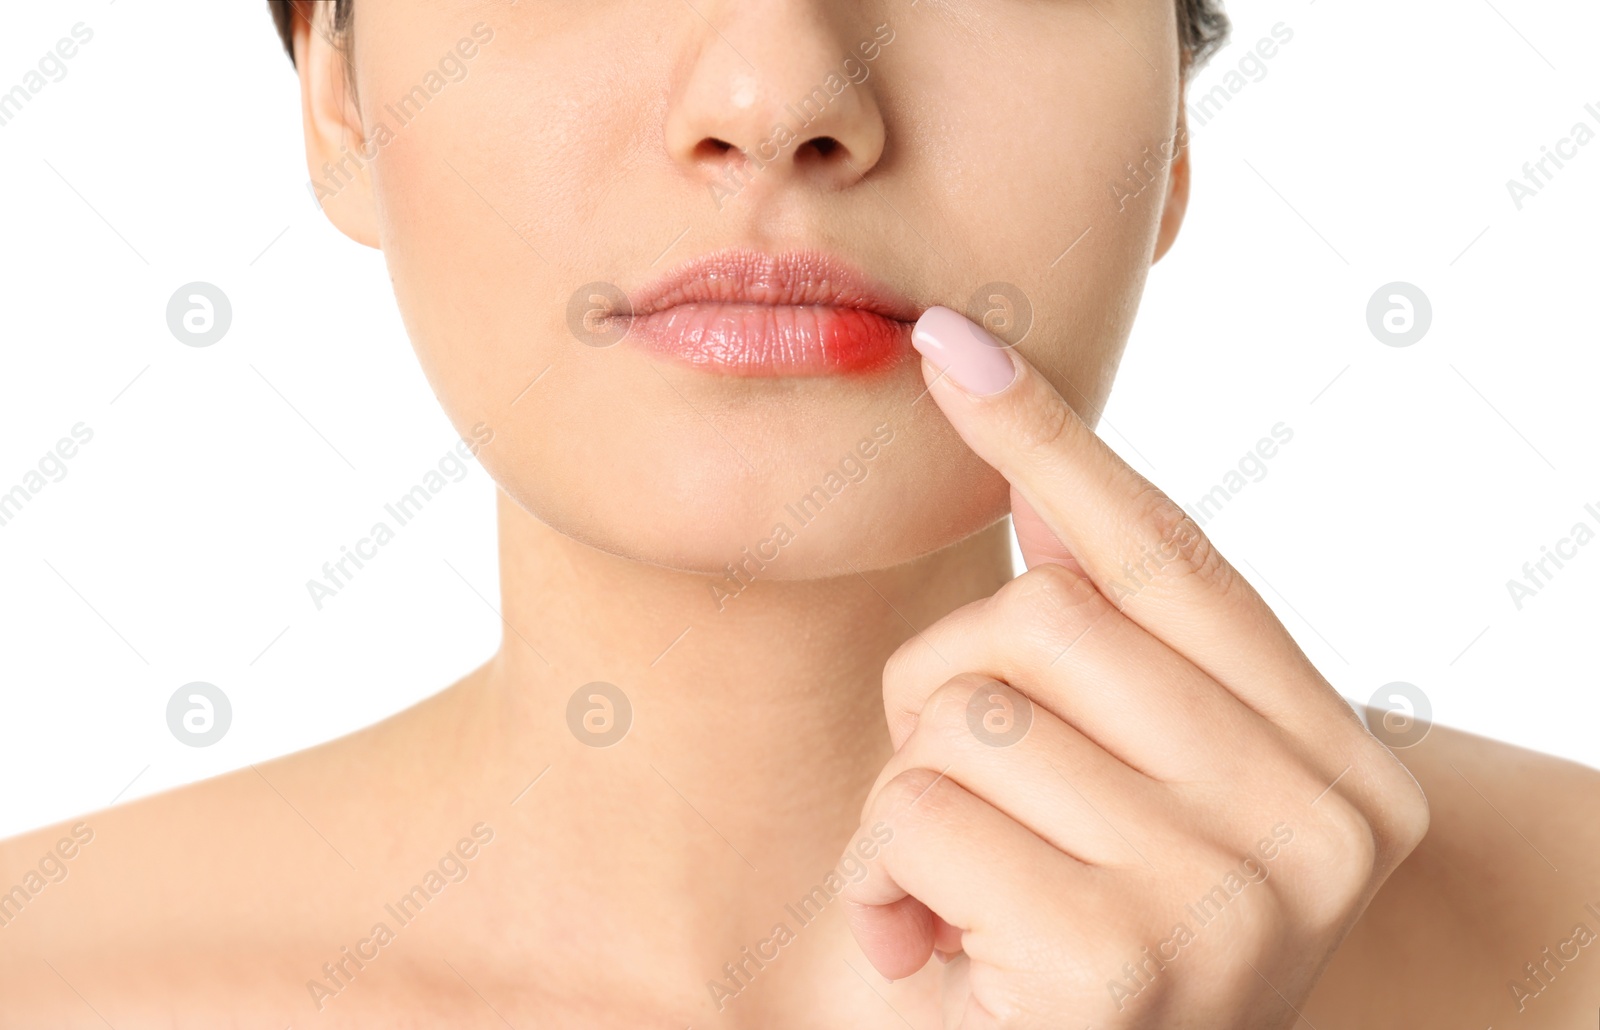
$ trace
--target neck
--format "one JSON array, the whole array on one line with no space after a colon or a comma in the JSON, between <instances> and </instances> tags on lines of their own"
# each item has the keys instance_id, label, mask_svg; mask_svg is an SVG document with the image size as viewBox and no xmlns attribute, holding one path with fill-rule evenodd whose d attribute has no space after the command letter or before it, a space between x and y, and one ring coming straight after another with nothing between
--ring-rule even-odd
<instances>
[{"instance_id":1,"label":"neck","mask_svg":"<svg viewBox=\"0 0 1600 1030\"><path fill-rule=\"evenodd\" d=\"M632 891L653 911L681 908L666 924L680 928L704 924L707 908L744 903L769 928L771 914L833 867L856 829L865 795L890 755L882 698L883 665L898 645L953 609L994 592L1012 574L1005 520L933 555L888 569L819 580L755 580L719 606L711 587L718 577L678 572L611 555L573 541L536 521L502 493L499 502L503 644L481 680L478 709L499 760L531 778L548 764L550 770L528 794L537 812L539 847L559 850L548 862L582 873L620 903ZM591 747L569 723L568 705L575 692L595 681L616 686L632 709L626 737L607 748ZM580 702L601 730L630 718L589 696L601 691L591 687Z\"/></svg>"}]
</instances>

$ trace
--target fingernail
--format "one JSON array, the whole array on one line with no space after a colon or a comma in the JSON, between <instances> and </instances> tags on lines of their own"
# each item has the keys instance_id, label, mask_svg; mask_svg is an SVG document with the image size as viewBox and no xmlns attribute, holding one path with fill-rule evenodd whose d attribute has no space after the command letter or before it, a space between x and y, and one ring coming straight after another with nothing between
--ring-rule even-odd
<instances>
[{"instance_id":1,"label":"fingernail","mask_svg":"<svg viewBox=\"0 0 1600 1030\"><path fill-rule=\"evenodd\" d=\"M924 312L914 327L912 341L914 348L965 390L976 395L987 396L1004 390L1016 377L1016 365L1009 351L984 330L956 311L936 305Z\"/></svg>"}]
</instances>

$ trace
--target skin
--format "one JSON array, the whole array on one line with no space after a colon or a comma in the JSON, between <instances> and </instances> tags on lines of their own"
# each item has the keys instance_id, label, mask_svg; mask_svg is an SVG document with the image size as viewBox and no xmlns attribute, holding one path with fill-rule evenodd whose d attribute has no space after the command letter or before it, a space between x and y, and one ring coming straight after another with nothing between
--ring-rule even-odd
<instances>
[{"instance_id":1,"label":"skin","mask_svg":"<svg viewBox=\"0 0 1600 1030\"><path fill-rule=\"evenodd\" d=\"M322 172L481 21L494 38L323 205L342 232L383 250L412 342L445 410L499 484L502 647L486 664L426 702L350 738L86 817L65 871L0 930L0 1027L420 1026L746 1027L1223 1026L1332 1028L1586 1025L1600 999L1600 948L1585 948L1518 1012L1506 984L1600 908L1599 775L1583 767L1439 727L1395 754L1369 736L1243 580L1093 435L1149 266L1174 243L1189 193L1187 151L1119 211L1123 166L1181 130L1179 59L1171 4L1154 0L1046 5L650 4L627 13L467 0L361 0L349 63L316 32L297 38L310 171ZM567 300L586 282L635 289L679 260L732 245L828 248L923 305L963 308L982 283L1015 283L1034 306L1011 389L979 401L913 357L868 377L738 381L659 363L629 346L588 347L567 327ZM811 131L837 146L792 146L719 205L711 189L740 158L706 141L754 145L789 99L803 95L882 23L894 38ZM1296 833L1255 883L1120 1012L1105 985L1282 821ZM895 428L865 476L735 597L715 599L721 569L878 425ZM1033 700L1030 734L1011 748L983 745L965 726L965 703L1000 678ZM630 733L615 747L589 747L568 724L568 699L594 680L621 685L633 705ZM798 932L737 996L715 1005L707 984L784 921ZM77 821L0 843L0 880L16 883ZM1148 552L1172 553L1135 597L1112 604L1114 570ZM451 854L426 908L403 926L385 909ZM320 1004L307 987L344 948L371 956ZM786 910L837 868L850 885L802 926ZM1011 582L1004 517L1013 506L1030 571ZM868 862L841 864L880 823L895 834ZM380 919L395 939L369 943Z\"/></svg>"}]
</instances>

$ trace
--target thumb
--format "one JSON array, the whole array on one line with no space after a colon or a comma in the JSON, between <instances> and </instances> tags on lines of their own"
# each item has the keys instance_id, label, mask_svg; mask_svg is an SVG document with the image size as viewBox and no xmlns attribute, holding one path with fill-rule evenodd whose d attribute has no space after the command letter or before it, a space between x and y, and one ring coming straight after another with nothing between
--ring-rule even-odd
<instances>
[{"instance_id":1,"label":"thumb","mask_svg":"<svg viewBox=\"0 0 1600 1030\"><path fill-rule=\"evenodd\" d=\"M866 958L881 975L892 981L912 975L925 966L939 941L937 923L941 921L921 901L907 894L892 902L878 905L848 901L845 909L847 925Z\"/></svg>"}]
</instances>

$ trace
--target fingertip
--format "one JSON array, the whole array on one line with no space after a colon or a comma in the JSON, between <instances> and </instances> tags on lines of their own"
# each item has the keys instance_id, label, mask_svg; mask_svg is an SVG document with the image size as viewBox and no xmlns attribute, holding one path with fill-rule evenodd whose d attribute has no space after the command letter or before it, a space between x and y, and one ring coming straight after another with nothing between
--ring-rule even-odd
<instances>
[{"instance_id":1,"label":"fingertip","mask_svg":"<svg viewBox=\"0 0 1600 1030\"><path fill-rule=\"evenodd\" d=\"M935 305L926 310L919 318L912 332L912 345L924 358L924 377L929 383L926 365L930 362L963 390L976 396L991 396L1002 391L1018 378L1018 365L1011 348L955 310Z\"/></svg>"}]
</instances>

